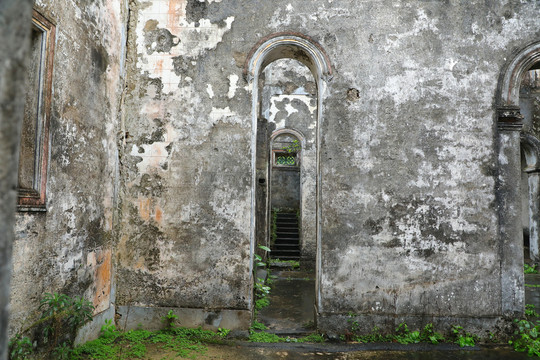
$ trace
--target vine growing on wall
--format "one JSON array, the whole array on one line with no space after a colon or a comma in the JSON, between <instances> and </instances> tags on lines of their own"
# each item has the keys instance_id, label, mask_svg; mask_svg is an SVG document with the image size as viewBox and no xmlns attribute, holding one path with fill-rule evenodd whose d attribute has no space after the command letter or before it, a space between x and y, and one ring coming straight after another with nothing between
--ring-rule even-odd
<instances>
[{"instance_id":1,"label":"vine growing on wall","mask_svg":"<svg viewBox=\"0 0 540 360\"><path fill-rule=\"evenodd\" d=\"M285 146L281 149L287 151L287 153L296 153L300 152L301 148L301 146L298 140L293 140L291 144L287 146Z\"/></svg>"}]
</instances>

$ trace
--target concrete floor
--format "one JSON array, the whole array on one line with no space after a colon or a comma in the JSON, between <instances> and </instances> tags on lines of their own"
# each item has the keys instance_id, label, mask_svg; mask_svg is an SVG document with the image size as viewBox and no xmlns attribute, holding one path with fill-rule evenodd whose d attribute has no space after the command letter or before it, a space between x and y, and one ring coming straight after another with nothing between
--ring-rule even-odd
<instances>
[{"instance_id":1,"label":"concrete floor","mask_svg":"<svg viewBox=\"0 0 540 360\"><path fill-rule=\"evenodd\" d=\"M463 360L513 359L531 359L526 354L514 352L510 347L478 347L463 349L453 344L442 344L438 345L424 344L409 345L389 344L292 344L285 343L269 344L239 343L236 347L211 347L205 356L197 359L234 359L238 360L257 359L338 359L351 360L356 359L377 360L382 359L427 360L435 359L448 360L452 359ZM270 332L276 333L282 336L313 332L315 284L314 271L273 269L272 274L277 277L273 280L269 306L259 312L258 320L268 326ZM526 303L535 305L540 313L540 287L526 287ZM526 275L524 283L532 285L540 285L540 275Z\"/></svg>"},{"instance_id":2,"label":"concrete floor","mask_svg":"<svg viewBox=\"0 0 540 360\"><path fill-rule=\"evenodd\" d=\"M259 312L258 320L268 327L269 331L277 334L286 335L301 334L313 331L314 316L315 288L315 276L313 271L297 270L294 271L274 269L271 273L274 278L271 285L272 289L270 296L270 305Z\"/></svg>"}]
</instances>

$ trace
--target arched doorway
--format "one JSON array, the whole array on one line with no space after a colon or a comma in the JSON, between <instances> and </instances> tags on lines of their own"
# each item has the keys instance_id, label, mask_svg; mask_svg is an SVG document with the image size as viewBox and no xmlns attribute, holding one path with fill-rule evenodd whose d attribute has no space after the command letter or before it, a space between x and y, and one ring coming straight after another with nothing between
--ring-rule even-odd
<instances>
[{"instance_id":1,"label":"arched doorway","mask_svg":"<svg viewBox=\"0 0 540 360\"><path fill-rule=\"evenodd\" d=\"M320 260L320 228L321 210L319 205L321 196L320 177L320 125L323 120L322 103L327 81L331 78L332 70L326 55L318 44L306 36L295 33L278 33L265 38L254 47L248 56L244 71L245 78L249 82L252 93L252 136L251 140L252 160L252 196L251 229L251 256L253 260L258 244L268 245L269 239L269 177L269 166L270 156L269 145L270 135L275 128L269 122L263 111L265 98L263 71L271 64L280 59L294 60L304 65L312 75L315 88L314 99L314 125L313 154L314 172L313 181L315 191L313 195L313 222L315 250L315 271L316 275L315 306L317 310L320 305Z\"/></svg>"},{"instance_id":2,"label":"arched doorway","mask_svg":"<svg viewBox=\"0 0 540 360\"><path fill-rule=\"evenodd\" d=\"M538 156L540 148L540 141L535 137L526 133L521 133L521 167L522 171L521 184L522 219L524 248L524 256L525 262L536 264L539 262L539 246L540 236L539 232L540 218L540 170L538 162Z\"/></svg>"},{"instance_id":3,"label":"arched doorway","mask_svg":"<svg viewBox=\"0 0 540 360\"><path fill-rule=\"evenodd\" d=\"M533 178L528 175L522 177L522 168L525 173L531 173L533 152L529 139L523 137L524 119L523 114L527 112L526 105L520 101L520 94L523 90L522 85L524 79L528 76L530 71L536 69L540 63L540 41L520 51L505 67L502 72L499 81L496 99L497 109L497 121L498 173L496 187L497 200L499 212L499 224L501 264L501 310L504 315L515 316L523 313L525 300L523 265L524 264L523 237L524 224L527 228L526 234L529 238L529 242L539 235L531 234L531 226L530 217L522 213L536 210L530 208L535 203L527 199L537 186Z\"/></svg>"}]
</instances>

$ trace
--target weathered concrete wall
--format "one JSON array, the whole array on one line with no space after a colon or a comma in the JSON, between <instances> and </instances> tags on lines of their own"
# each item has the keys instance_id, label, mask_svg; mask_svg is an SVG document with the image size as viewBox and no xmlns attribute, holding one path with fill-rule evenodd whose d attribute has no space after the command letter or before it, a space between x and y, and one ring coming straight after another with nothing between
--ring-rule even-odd
<instances>
[{"instance_id":1,"label":"weathered concrete wall","mask_svg":"<svg viewBox=\"0 0 540 360\"><path fill-rule=\"evenodd\" d=\"M10 329L15 332L20 329L25 319L34 317L40 300L45 292L65 293L71 296L83 296L94 303L97 315L108 309L114 300L112 239L114 234L114 205L118 169L117 138L125 57L127 5L123 0L81 2L36 0L35 9L56 25L56 45L52 81L53 92L50 125L50 150L46 212L17 212L16 237L13 249L13 271L11 300L12 318ZM89 336L95 336L103 323L101 318L89 332Z\"/></svg>"},{"instance_id":2,"label":"weathered concrete wall","mask_svg":"<svg viewBox=\"0 0 540 360\"><path fill-rule=\"evenodd\" d=\"M271 205L272 209L278 208L280 211L295 212L300 209L300 174L299 169L283 169L275 168L272 172L271 186L272 188L272 198Z\"/></svg>"},{"instance_id":3,"label":"weathered concrete wall","mask_svg":"<svg viewBox=\"0 0 540 360\"><path fill-rule=\"evenodd\" d=\"M327 122L324 128L322 213L323 217L321 301L319 309L325 319L347 311L382 319L397 315L397 321L422 321L449 316L457 318L472 317L490 319L501 314L497 208L494 193L496 162L493 127L493 99L499 74L510 50L521 47L538 37L528 26L539 5L531 3L511 8L510 4L471 2L467 3L417 2L402 4L379 2L363 8L362 28L346 22L341 23L343 29L333 40L359 50L355 55L358 61L346 61L334 45L327 49L337 71L328 93L337 95L326 98L325 106ZM347 86L359 89L359 99L343 106ZM327 160L339 158L341 162L332 167L326 166ZM395 322L391 320L385 326L389 329ZM516 282L516 292L523 291ZM374 322L365 322L367 328Z\"/></svg>"},{"instance_id":4,"label":"weathered concrete wall","mask_svg":"<svg viewBox=\"0 0 540 360\"><path fill-rule=\"evenodd\" d=\"M249 310L251 306L250 244L252 140L250 86L241 78L243 62L251 48L264 36L285 30L307 34L321 44L334 68L334 76L324 93L320 144L321 198L318 204L321 214L319 289L320 325L329 329L346 326L339 316L352 312L375 319L434 318L446 317L495 319L502 314L501 281L497 204L495 196L496 156L494 98L501 69L512 52L539 38L536 3L410 1L404 4L389 0L356 2L345 0L326 2L280 1L252 4L234 1L163 0L134 2L125 137L122 159L122 234L118 245L119 301L122 305Z\"/></svg>"},{"instance_id":5,"label":"weathered concrete wall","mask_svg":"<svg viewBox=\"0 0 540 360\"><path fill-rule=\"evenodd\" d=\"M24 104L24 83L26 58L30 51L30 26L32 1L9 0L0 3L0 45L3 50L0 54L0 158L2 165L0 172L0 316L0 360L7 360L10 281L11 276L13 229L15 222L15 216L17 172L17 164L20 128L22 123Z\"/></svg>"},{"instance_id":6,"label":"weathered concrete wall","mask_svg":"<svg viewBox=\"0 0 540 360\"><path fill-rule=\"evenodd\" d=\"M538 2L453 1L281 1L247 3L233 0L133 0L129 2L129 37L125 39L126 1L79 3L41 0L35 7L58 25L53 81L50 170L46 213L18 213L14 251L13 330L36 305L44 291L60 291L92 298L101 312L114 300L113 272L117 277L117 302L123 325L134 326L143 320L154 326L168 308L176 308L185 325L238 328L249 326L253 302L251 266L257 222L265 215L255 212L253 179L265 181L264 150L251 157L259 143L264 148L273 129L299 126L307 141L302 154L302 227L318 245L317 289L318 324L322 330L343 330L349 313L356 313L368 331L374 325L391 330L400 321L448 323L451 319L485 328L494 324L502 315L512 315L523 307L522 247L517 240L500 235L522 229L519 198L519 128L509 129L496 131L495 96L500 73L514 52L540 39ZM260 83L252 84L242 76L247 54L263 37L283 30L307 35L320 44L333 68L333 79L317 86L303 65L278 66L274 77L263 73ZM125 103L123 99L123 51L127 51ZM114 218L117 172L119 177L118 218ZM303 52L291 52L286 55L308 63ZM252 128L252 105L262 120ZM500 214L509 198L513 214ZM252 100L253 89L260 89L260 99ZM507 194L499 195L496 181Z\"/></svg>"},{"instance_id":7,"label":"weathered concrete wall","mask_svg":"<svg viewBox=\"0 0 540 360\"><path fill-rule=\"evenodd\" d=\"M241 75L245 54L239 53L235 61L230 43L224 41L231 31L238 9L221 9L220 4L195 1L139 1L133 5L129 57L129 90L126 100L126 134L122 159L122 232L118 246L118 301L119 305L175 307L200 309L200 315L208 326L249 327L252 283L250 271L250 174L251 168L250 143L251 125L243 120L249 116L249 108L243 101L250 96ZM224 314L204 310L243 311L243 322L239 325L219 321Z\"/></svg>"}]
</instances>

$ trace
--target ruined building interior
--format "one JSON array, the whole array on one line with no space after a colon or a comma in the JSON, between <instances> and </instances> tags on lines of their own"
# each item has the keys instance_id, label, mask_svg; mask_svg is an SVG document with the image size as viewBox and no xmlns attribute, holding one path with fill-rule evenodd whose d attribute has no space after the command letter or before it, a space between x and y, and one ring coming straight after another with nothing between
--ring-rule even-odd
<instances>
[{"instance_id":1,"label":"ruined building interior","mask_svg":"<svg viewBox=\"0 0 540 360\"><path fill-rule=\"evenodd\" d=\"M391 329L403 321L443 328L457 321L475 331L493 330L524 309L523 261L538 262L540 195L540 2L532 1L321 0L317 1L167 0L59 0L7 1L0 5L5 49L26 68L1 60L0 96L15 105L2 108L2 158L9 166L2 170L3 204L2 284L10 284L0 303L5 327L9 302L9 332L14 332L27 317L35 313L44 292L57 292L89 298L95 307L94 320L79 333L81 340L96 337L105 319L123 319L128 327L159 328L161 317L173 308L182 326L247 329L253 318L254 257L263 245L297 258L314 270L314 321L321 332L342 332L351 313L365 329ZM294 246L272 243L272 223L275 213L289 213L298 220L298 237ZM27 19L29 30L6 31L10 18ZM7 117L20 120L8 129Z\"/></svg>"}]
</instances>

